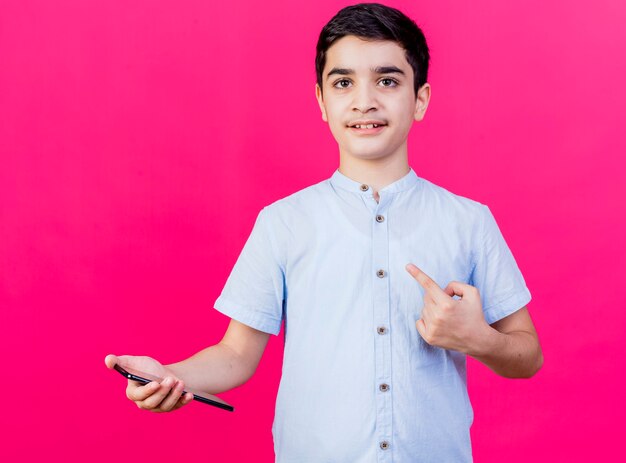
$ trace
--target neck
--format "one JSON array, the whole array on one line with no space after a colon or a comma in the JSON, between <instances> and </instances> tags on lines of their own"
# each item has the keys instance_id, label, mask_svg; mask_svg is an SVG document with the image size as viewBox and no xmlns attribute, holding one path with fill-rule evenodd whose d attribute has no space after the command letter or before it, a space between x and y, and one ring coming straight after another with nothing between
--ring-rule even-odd
<instances>
[{"instance_id":1,"label":"neck","mask_svg":"<svg viewBox=\"0 0 626 463\"><path fill-rule=\"evenodd\" d=\"M362 159L340 153L340 161L339 172L349 178L358 182L366 184L371 188L375 198L378 198L378 193L381 189L405 176L410 170L405 149L404 153L396 156L389 156L377 159Z\"/></svg>"}]
</instances>

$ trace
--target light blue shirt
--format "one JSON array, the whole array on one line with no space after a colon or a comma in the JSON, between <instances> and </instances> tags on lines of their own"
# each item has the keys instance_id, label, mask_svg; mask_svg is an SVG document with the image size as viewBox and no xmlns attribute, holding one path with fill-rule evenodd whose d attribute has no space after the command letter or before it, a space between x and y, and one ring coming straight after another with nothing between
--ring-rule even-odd
<instances>
[{"instance_id":1,"label":"light blue shirt","mask_svg":"<svg viewBox=\"0 0 626 463\"><path fill-rule=\"evenodd\" d=\"M472 462L470 432L473 414L466 387L466 355L426 344L415 327L423 306L423 289L404 268L407 263L414 263L444 288L452 279L478 287L486 320L490 324L522 308L531 298L520 271L488 207L452 193L420 177L411 169L408 174L379 191L379 203L374 198L371 189L335 171L331 178L297 192L263 208L214 308L255 329L276 335L285 321L284 360L273 429L277 463Z\"/></svg>"}]
</instances>

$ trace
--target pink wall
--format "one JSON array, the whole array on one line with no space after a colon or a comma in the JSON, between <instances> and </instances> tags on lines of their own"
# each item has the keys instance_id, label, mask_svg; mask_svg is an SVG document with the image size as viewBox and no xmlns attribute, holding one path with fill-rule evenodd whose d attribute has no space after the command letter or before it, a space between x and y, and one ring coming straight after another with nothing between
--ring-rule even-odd
<instances>
[{"instance_id":1,"label":"pink wall","mask_svg":"<svg viewBox=\"0 0 626 463\"><path fill-rule=\"evenodd\" d=\"M331 175L338 162L337 149L314 101L314 47L320 28L346 1L272 2L74 1L3 0L0 6L0 346L3 353L1 459L5 461L112 461L122 453L134 452L151 461L273 461L271 423L281 364L281 338L273 338L256 376L246 386L222 395L238 408L233 415L195 403L171 415L155 415L139 410L124 398L124 379L104 368L103 358L108 352L151 355L165 362L175 361L219 340L229 320L211 308L262 206ZM476 462L608 461L626 450L623 439L626 313L621 292L625 262L624 168L626 8L621 1L521 2L484 1L392 1L422 25L431 45L433 98L425 121L414 128L410 142L411 163L419 176L490 205L534 295L530 307L547 358L542 371L530 381L504 380L474 361L470 366L470 392L476 415L472 430Z\"/></svg>"}]
</instances>

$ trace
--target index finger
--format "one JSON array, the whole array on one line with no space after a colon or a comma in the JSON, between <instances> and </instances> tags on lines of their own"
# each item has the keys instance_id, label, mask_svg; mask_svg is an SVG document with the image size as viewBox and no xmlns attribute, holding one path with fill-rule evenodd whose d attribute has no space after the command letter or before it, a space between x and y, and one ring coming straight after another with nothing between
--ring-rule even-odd
<instances>
[{"instance_id":1,"label":"index finger","mask_svg":"<svg viewBox=\"0 0 626 463\"><path fill-rule=\"evenodd\" d=\"M441 288L436 282L420 269L412 263L406 264L406 269L431 296L436 302L442 302L450 299L450 296L441 289Z\"/></svg>"}]
</instances>

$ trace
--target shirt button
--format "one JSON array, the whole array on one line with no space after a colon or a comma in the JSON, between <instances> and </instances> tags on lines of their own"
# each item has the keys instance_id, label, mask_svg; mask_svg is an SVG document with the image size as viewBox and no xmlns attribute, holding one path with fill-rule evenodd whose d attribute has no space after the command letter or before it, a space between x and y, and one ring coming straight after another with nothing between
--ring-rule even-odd
<instances>
[{"instance_id":1,"label":"shirt button","mask_svg":"<svg viewBox=\"0 0 626 463\"><path fill-rule=\"evenodd\" d=\"M382 335L386 333L387 332L387 328L383 326L379 326L377 329L377 333L380 335Z\"/></svg>"},{"instance_id":2,"label":"shirt button","mask_svg":"<svg viewBox=\"0 0 626 463\"><path fill-rule=\"evenodd\" d=\"M384 270L381 269L377 271L377 275L379 278L383 278L386 274Z\"/></svg>"},{"instance_id":3,"label":"shirt button","mask_svg":"<svg viewBox=\"0 0 626 463\"><path fill-rule=\"evenodd\" d=\"M377 215L376 217L376 221L380 223L384 221L385 220L383 215Z\"/></svg>"},{"instance_id":4,"label":"shirt button","mask_svg":"<svg viewBox=\"0 0 626 463\"><path fill-rule=\"evenodd\" d=\"M387 392L389 389L389 385L384 383L379 386L379 390L382 392Z\"/></svg>"},{"instance_id":5,"label":"shirt button","mask_svg":"<svg viewBox=\"0 0 626 463\"><path fill-rule=\"evenodd\" d=\"M369 186L365 184L361 184L360 186L360 190L363 191L367 191L369 188Z\"/></svg>"},{"instance_id":6,"label":"shirt button","mask_svg":"<svg viewBox=\"0 0 626 463\"><path fill-rule=\"evenodd\" d=\"M390 445L389 442L385 441L381 441L383 442L380 442L380 447L382 450L386 450L388 449Z\"/></svg>"}]
</instances>

